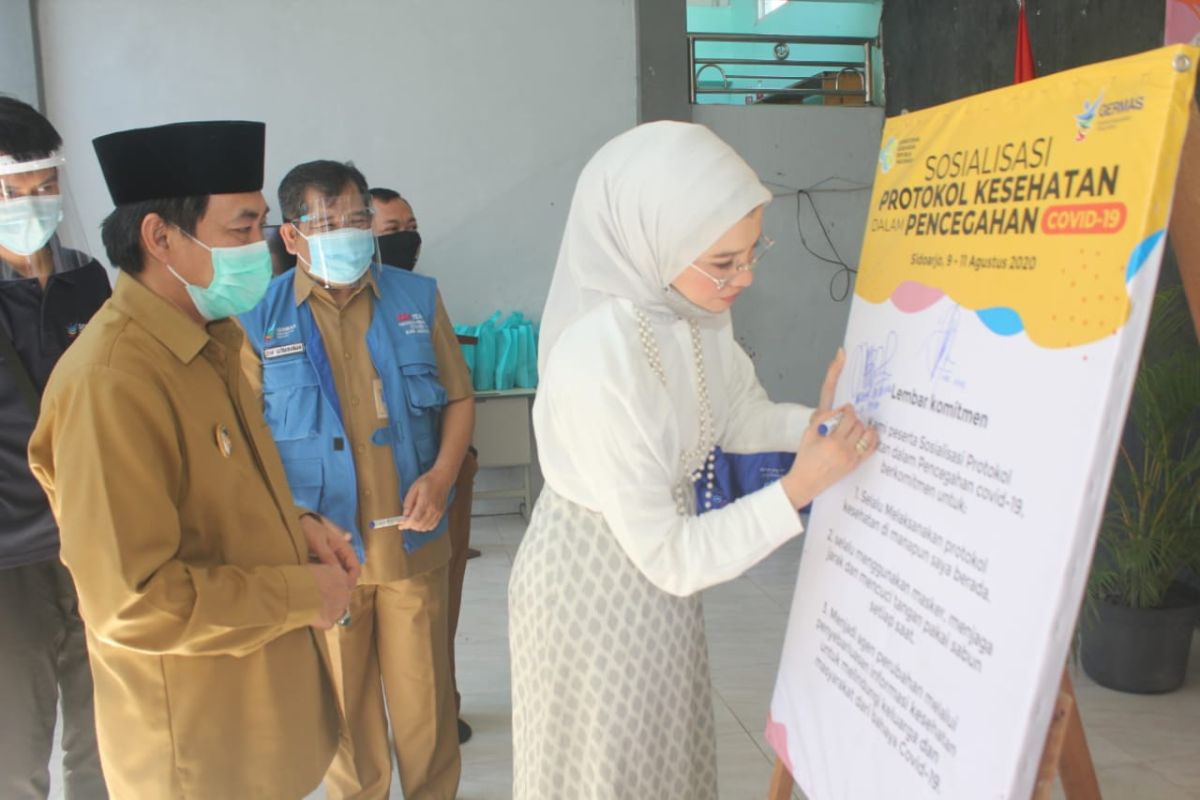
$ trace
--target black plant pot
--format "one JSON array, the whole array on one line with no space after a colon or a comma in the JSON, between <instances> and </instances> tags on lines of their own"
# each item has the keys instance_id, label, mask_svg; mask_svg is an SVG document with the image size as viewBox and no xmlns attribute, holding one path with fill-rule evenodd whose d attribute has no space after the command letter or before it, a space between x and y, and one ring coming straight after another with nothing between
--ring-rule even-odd
<instances>
[{"instance_id":1,"label":"black plant pot","mask_svg":"<svg viewBox=\"0 0 1200 800\"><path fill-rule=\"evenodd\" d=\"M1189 593L1188 597L1168 608L1150 609L1134 609L1101 601L1097 603L1098 617L1085 609L1081 648L1083 670L1100 685L1119 691L1142 694L1164 693L1178 689L1185 681L1192 638L1200 611L1200 603Z\"/></svg>"}]
</instances>

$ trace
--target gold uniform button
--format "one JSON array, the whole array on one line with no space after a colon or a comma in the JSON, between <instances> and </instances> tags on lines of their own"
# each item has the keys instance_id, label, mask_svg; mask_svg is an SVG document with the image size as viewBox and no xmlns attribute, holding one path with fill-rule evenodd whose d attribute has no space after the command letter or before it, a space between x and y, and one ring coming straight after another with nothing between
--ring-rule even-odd
<instances>
[{"instance_id":1,"label":"gold uniform button","mask_svg":"<svg viewBox=\"0 0 1200 800\"><path fill-rule=\"evenodd\" d=\"M233 447L232 439L229 431L226 426L218 424L215 428L214 432L217 445L225 458L230 458L232 453Z\"/></svg>"}]
</instances>

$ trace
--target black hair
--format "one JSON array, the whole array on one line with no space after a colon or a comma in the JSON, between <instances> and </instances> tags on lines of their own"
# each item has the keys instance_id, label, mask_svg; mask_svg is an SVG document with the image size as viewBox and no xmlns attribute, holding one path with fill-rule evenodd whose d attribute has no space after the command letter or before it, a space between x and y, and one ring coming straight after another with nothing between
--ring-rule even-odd
<instances>
[{"instance_id":1,"label":"black hair","mask_svg":"<svg viewBox=\"0 0 1200 800\"><path fill-rule=\"evenodd\" d=\"M403 200L407 202L401 194L390 188L375 187L368 190L372 199L384 203L399 200Z\"/></svg>"},{"instance_id":2,"label":"black hair","mask_svg":"<svg viewBox=\"0 0 1200 800\"><path fill-rule=\"evenodd\" d=\"M27 103L6 95L0 95L0 154L8 155L18 161L28 161L47 157L62 145L62 138L52 124L39 112Z\"/></svg>"},{"instance_id":3,"label":"black hair","mask_svg":"<svg viewBox=\"0 0 1200 800\"><path fill-rule=\"evenodd\" d=\"M194 234L198 221L205 215L208 205L209 195L150 200L117 206L101 224L101 238L111 265L131 274L140 273L144 267L144 256L141 246L141 228L144 218L151 213L157 214L166 222L177 226L189 234Z\"/></svg>"},{"instance_id":4,"label":"black hair","mask_svg":"<svg viewBox=\"0 0 1200 800\"><path fill-rule=\"evenodd\" d=\"M293 222L309 212L305 198L308 188L315 188L322 196L330 198L337 197L348 184L353 184L361 193L364 205L369 205L368 185L362 173L350 163L344 163L328 160L317 160L295 166L285 175L278 188L278 196L282 217L285 222Z\"/></svg>"}]
</instances>

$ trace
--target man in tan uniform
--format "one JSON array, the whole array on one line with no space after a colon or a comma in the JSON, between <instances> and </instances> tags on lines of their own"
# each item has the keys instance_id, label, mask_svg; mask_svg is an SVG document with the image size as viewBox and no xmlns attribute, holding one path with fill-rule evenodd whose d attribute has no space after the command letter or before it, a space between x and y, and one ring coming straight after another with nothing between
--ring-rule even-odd
<instances>
[{"instance_id":1,"label":"man in tan uniform","mask_svg":"<svg viewBox=\"0 0 1200 800\"><path fill-rule=\"evenodd\" d=\"M104 221L102 236L110 261L122 270L114 292L63 358L50 380L30 447L30 463L61 526L62 558L77 584L93 670L99 750L112 798L298 798L315 788L338 746L339 714L320 633L341 618L360 569L342 531L294 506L275 446L240 366L241 331L231 316L251 307L264 293L272 267L259 229L267 210L261 193L264 132L262 123L205 121L113 133L94 142L116 210Z\"/></svg>"},{"instance_id":2,"label":"man in tan uniform","mask_svg":"<svg viewBox=\"0 0 1200 800\"><path fill-rule=\"evenodd\" d=\"M448 632L450 667L457 711L461 714L461 694L458 688L456 671L455 638L461 611L466 561L482 554L470 546L471 518L474 480L478 470L477 454L472 446L467 451L454 484L454 496L447 510L448 532L452 551L449 569L449 597ZM369 189L373 211L373 230L377 237L381 263L410 271L415 269L421 248L421 240L416 217L411 204L394 189L379 187ZM471 726L460 716L457 721L460 744L465 744L474 735Z\"/></svg>"},{"instance_id":3,"label":"man in tan uniform","mask_svg":"<svg viewBox=\"0 0 1200 800\"><path fill-rule=\"evenodd\" d=\"M350 531L364 554L362 580L351 596L351 624L331 632L328 637L350 733L349 745L340 749L324 784L329 798L386 798L391 781L390 720L401 782L407 800L450 800L456 793L461 769L448 640L448 563L451 557L444 512L473 429L474 399L465 361L433 279L376 264L367 182L355 167L332 161L314 161L294 167L280 183L281 238L298 260L297 268L274 279L261 305L239 318L247 334L247 375L262 387L265 416L275 438L296 500Z\"/></svg>"}]
</instances>

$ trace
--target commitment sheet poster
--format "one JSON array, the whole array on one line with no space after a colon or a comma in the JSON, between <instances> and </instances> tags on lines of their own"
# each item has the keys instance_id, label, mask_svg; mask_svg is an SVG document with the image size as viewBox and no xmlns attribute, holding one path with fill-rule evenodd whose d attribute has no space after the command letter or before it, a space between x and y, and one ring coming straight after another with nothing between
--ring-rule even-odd
<instances>
[{"instance_id":1,"label":"commitment sheet poster","mask_svg":"<svg viewBox=\"0 0 1200 800\"><path fill-rule=\"evenodd\" d=\"M881 448L865 466L819 499L812 514L766 735L809 798L1029 798L1082 594L1154 292L1194 80L1195 49L1174 47L1072 71L889 120L885 129L846 342L849 359L838 392L880 427Z\"/></svg>"}]
</instances>

